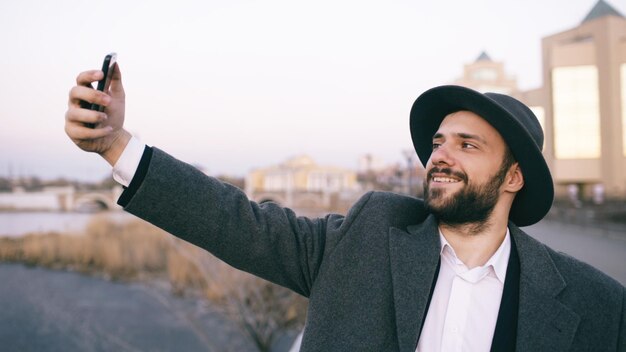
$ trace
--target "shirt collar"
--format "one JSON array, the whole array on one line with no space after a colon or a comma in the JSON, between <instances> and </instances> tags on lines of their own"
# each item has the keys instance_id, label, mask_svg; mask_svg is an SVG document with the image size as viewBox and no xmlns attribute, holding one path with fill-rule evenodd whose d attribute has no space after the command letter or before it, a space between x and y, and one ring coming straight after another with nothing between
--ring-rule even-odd
<instances>
[{"instance_id":1,"label":"shirt collar","mask_svg":"<svg viewBox=\"0 0 626 352\"><path fill-rule=\"evenodd\" d=\"M491 266L497 278L501 283L505 283L506 274L511 248L511 242L509 230L507 226L506 234L504 239L496 251L481 268L487 268ZM439 232L441 244L441 248L440 255L442 256L446 255L457 264L464 264L457 256L453 248L439 229Z\"/></svg>"}]
</instances>

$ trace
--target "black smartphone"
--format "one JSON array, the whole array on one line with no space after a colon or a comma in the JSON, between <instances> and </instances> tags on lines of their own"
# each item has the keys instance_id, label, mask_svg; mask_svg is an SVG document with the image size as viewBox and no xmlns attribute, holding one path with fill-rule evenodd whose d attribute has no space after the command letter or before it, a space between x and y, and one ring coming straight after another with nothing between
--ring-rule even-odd
<instances>
[{"instance_id":1,"label":"black smartphone","mask_svg":"<svg viewBox=\"0 0 626 352\"><path fill-rule=\"evenodd\" d=\"M98 81L96 89L100 91L108 91L110 84L111 79L116 61L116 53L111 53L106 55L103 62L102 69L104 76L102 80ZM94 103L90 104L82 100L80 104L82 108L84 108L102 112L104 109L104 107ZM96 124L92 123L86 123L85 126L89 128L95 128Z\"/></svg>"},{"instance_id":2,"label":"black smartphone","mask_svg":"<svg viewBox=\"0 0 626 352\"><path fill-rule=\"evenodd\" d=\"M97 87L96 89L100 91L106 92L109 88L112 75L114 70L114 66L116 62L116 53L111 53L106 55L103 62L102 69L104 76L102 80L98 81ZM91 110L94 110L102 112L104 109L104 107L97 104L91 104Z\"/></svg>"}]
</instances>

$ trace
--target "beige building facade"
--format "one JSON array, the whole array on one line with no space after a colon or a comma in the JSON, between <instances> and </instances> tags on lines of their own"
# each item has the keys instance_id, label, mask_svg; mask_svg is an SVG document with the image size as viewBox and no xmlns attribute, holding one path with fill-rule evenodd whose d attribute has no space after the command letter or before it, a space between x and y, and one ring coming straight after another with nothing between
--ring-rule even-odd
<instances>
[{"instance_id":1,"label":"beige building facade","mask_svg":"<svg viewBox=\"0 0 626 352\"><path fill-rule=\"evenodd\" d=\"M527 93L524 100L531 105L542 108L545 116L544 129L546 137L544 152L555 181L557 194L565 194L567 188L576 185L583 196L587 198L600 189L609 198L626 198L626 19L606 2L599 0L578 27L546 37L542 41L543 78L544 84L542 89Z\"/></svg>"},{"instance_id":2,"label":"beige building facade","mask_svg":"<svg viewBox=\"0 0 626 352\"><path fill-rule=\"evenodd\" d=\"M304 214L314 214L334 211L339 212L345 211L362 193L357 178L356 172L338 167L318 165L313 159L306 155L302 155L287 160L280 164L253 170L246 176L245 191L252 200L260 203L268 201L273 201L283 206L295 209Z\"/></svg>"},{"instance_id":3,"label":"beige building facade","mask_svg":"<svg viewBox=\"0 0 626 352\"><path fill-rule=\"evenodd\" d=\"M484 51L483 51L474 62L464 65L463 76L456 80L453 84L464 86L482 92L493 92L505 94L517 97L520 93L517 84L516 79L505 72L504 63L495 61Z\"/></svg>"}]
</instances>

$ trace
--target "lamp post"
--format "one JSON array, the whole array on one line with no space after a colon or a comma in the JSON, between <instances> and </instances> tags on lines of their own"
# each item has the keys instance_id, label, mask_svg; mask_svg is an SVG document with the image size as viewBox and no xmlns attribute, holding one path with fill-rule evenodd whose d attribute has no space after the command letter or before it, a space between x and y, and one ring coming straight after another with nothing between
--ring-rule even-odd
<instances>
[{"instance_id":1,"label":"lamp post","mask_svg":"<svg viewBox=\"0 0 626 352\"><path fill-rule=\"evenodd\" d=\"M412 178L413 160L415 155L415 151L411 149L407 150L403 150L403 156L405 157L407 164L407 188L406 192L408 195L412 195Z\"/></svg>"}]
</instances>

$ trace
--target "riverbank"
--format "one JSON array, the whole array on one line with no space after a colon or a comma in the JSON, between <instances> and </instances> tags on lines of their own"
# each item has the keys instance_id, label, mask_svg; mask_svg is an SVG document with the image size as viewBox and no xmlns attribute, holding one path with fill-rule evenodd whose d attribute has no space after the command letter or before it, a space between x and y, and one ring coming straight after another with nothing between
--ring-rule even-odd
<instances>
[{"instance_id":1,"label":"riverbank","mask_svg":"<svg viewBox=\"0 0 626 352\"><path fill-rule=\"evenodd\" d=\"M52 211L35 211L31 212L17 211L15 212L0 212L0 237L19 237L29 233L39 233L56 232L68 234L78 234L83 233L90 222L99 219L105 219L121 223L137 219L132 215L122 211L109 211L94 213L64 212Z\"/></svg>"}]
</instances>

